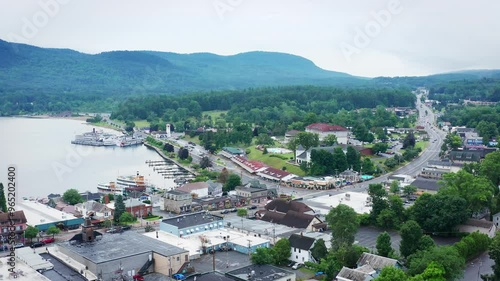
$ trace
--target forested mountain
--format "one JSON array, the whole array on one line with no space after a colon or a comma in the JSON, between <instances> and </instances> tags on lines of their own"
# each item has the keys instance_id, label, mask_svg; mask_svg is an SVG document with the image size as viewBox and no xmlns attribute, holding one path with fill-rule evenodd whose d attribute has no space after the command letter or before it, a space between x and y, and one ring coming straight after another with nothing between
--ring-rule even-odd
<instances>
[{"instance_id":1,"label":"forested mountain","mask_svg":"<svg viewBox=\"0 0 500 281\"><path fill-rule=\"evenodd\" d=\"M375 84L386 86L397 87L401 86L412 87L430 87L434 86L438 84L443 84L452 81L463 81L467 82L485 78L500 79L500 70L464 70L466 71L461 71L446 73L437 74L426 76L413 76L391 77L381 77L373 78L372 81Z\"/></svg>"},{"instance_id":2,"label":"forested mountain","mask_svg":"<svg viewBox=\"0 0 500 281\"><path fill-rule=\"evenodd\" d=\"M51 49L0 41L0 91L7 93L17 92L24 93L40 93L117 94L124 95L135 94L167 94L198 91L228 89L240 89L254 87L292 85L347 85L359 83L365 80L343 73L324 70L318 67L311 61L301 57L289 54L265 52L251 52L228 56L221 56L207 53L181 54L146 51L115 51L92 55L65 49Z\"/></svg>"}]
</instances>

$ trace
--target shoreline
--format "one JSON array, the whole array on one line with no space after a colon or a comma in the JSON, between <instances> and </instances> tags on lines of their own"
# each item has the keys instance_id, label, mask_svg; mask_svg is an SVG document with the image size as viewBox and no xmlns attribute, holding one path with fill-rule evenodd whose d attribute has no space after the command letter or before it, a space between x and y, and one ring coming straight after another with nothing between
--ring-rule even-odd
<instances>
[{"instance_id":1,"label":"shoreline","mask_svg":"<svg viewBox=\"0 0 500 281\"><path fill-rule=\"evenodd\" d=\"M144 143L144 144L147 148L155 150L160 156L166 160L172 161L174 163L178 166L184 169L195 176L196 176L199 174L195 171L194 171L190 168L183 165L179 163L175 160L168 157L158 148L152 145L145 142Z\"/></svg>"},{"instance_id":2,"label":"shoreline","mask_svg":"<svg viewBox=\"0 0 500 281\"><path fill-rule=\"evenodd\" d=\"M118 133L122 133L124 132L117 128L110 125L106 126L102 125L103 124L90 123L86 121L91 116L80 116L62 117L58 116L42 115L29 116L25 115L16 115L14 116L3 116L3 118L15 118L36 119L44 119L65 120L69 120L80 121L85 125L109 129L114 131Z\"/></svg>"}]
</instances>

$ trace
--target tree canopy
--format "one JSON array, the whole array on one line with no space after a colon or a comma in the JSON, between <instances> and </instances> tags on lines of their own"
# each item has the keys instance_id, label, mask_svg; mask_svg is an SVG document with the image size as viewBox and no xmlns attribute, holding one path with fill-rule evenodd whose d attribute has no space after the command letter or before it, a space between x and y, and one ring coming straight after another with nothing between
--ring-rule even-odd
<instances>
[{"instance_id":1,"label":"tree canopy","mask_svg":"<svg viewBox=\"0 0 500 281\"><path fill-rule=\"evenodd\" d=\"M344 204L340 204L336 207L331 209L326 216L326 221L328 225L332 232L332 249L337 250L342 247L351 246L353 243L359 226L358 217L356 213L352 208Z\"/></svg>"},{"instance_id":2,"label":"tree canopy","mask_svg":"<svg viewBox=\"0 0 500 281\"><path fill-rule=\"evenodd\" d=\"M78 190L74 189L67 189L63 194L63 201L70 205L73 205L84 202L83 201L83 199Z\"/></svg>"}]
</instances>

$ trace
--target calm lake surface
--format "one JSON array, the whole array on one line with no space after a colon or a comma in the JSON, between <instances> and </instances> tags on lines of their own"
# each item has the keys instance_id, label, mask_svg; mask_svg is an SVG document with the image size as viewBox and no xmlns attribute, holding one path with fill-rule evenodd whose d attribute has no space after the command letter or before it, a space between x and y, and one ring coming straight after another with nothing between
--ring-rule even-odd
<instances>
[{"instance_id":1,"label":"calm lake surface","mask_svg":"<svg viewBox=\"0 0 500 281\"><path fill-rule=\"evenodd\" d=\"M7 169L11 163L17 166L17 190L18 196L31 197L45 197L51 193L61 193L70 188L74 188L80 191L97 191L96 184L115 181L117 176L133 175L138 172L146 177L151 183L161 188L174 186L173 180L164 178L152 170L153 169L144 163L148 160L163 160L156 152L143 146L133 146L124 148L116 147L97 147L74 145L70 143L75 135L92 131L93 127L83 121L64 119L6 118L0 118L0 180L6 187L7 177ZM110 129L95 128L101 130L118 135L119 133Z\"/></svg>"}]
</instances>

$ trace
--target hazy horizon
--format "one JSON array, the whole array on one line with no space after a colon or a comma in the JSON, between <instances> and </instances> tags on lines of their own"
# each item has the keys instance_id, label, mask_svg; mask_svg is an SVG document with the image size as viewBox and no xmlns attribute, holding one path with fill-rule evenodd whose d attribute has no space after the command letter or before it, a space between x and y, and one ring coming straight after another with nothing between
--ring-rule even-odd
<instances>
[{"instance_id":1,"label":"hazy horizon","mask_svg":"<svg viewBox=\"0 0 500 281\"><path fill-rule=\"evenodd\" d=\"M413 2L405 0L377 0L366 3L359 1L297 0L268 2L261 0L248 1L242 0L174 0L166 1L154 0L143 3L127 0L112 0L104 2L93 0L82 2L71 0L40 0L33 2L0 2L0 38L6 41L27 44L47 48L65 48L89 54L120 50L146 50L187 54L194 53L212 53L220 55L231 55L253 51L281 52L300 56L310 60L323 69L348 73L352 75L368 77L387 76L419 76L465 70L488 69L500 69L500 57L495 54L500 47L500 40L496 33L500 28L500 19L495 15L500 8L500 2L485 0L475 2L447 0L435 3L428 0Z\"/></svg>"}]
</instances>

